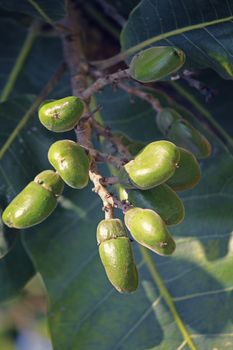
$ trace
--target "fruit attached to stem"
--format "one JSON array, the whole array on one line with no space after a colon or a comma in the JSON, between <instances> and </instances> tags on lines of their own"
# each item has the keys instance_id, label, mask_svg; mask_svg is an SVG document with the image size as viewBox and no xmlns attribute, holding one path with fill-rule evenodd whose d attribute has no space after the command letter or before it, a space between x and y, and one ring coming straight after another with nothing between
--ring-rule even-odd
<instances>
[{"instance_id":1,"label":"fruit attached to stem","mask_svg":"<svg viewBox=\"0 0 233 350\"><path fill-rule=\"evenodd\" d=\"M130 241L128 237L125 229L120 219L107 219L100 222L97 228L97 241L99 245L99 254L109 280L112 284L119 292L124 293L128 293L132 292L136 290L138 285L138 275L136 266L134 262L133 254Z\"/></svg>"}]
</instances>

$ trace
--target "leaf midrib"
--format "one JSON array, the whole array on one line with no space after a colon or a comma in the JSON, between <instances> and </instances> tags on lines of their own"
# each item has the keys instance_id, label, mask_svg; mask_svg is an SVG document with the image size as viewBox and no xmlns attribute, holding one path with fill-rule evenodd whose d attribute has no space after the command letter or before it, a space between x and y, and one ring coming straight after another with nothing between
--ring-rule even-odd
<instances>
[{"instance_id":1,"label":"leaf midrib","mask_svg":"<svg viewBox=\"0 0 233 350\"><path fill-rule=\"evenodd\" d=\"M197 349L193 341L189 332L179 314L175 306L174 301L172 297L166 287L161 277L158 272L154 263L147 249L141 246L139 246L140 251L143 257L151 276L160 292L161 297L162 296L166 303L183 337L186 342L186 343L190 350L197 350Z\"/></svg>"},{"instance_id":2,"label":"leaf midrib","mask_svg":"<svg viewBox=\"0 0 233 350\"><path fill-rule=\"evenodd\" d=\"M92 62L92 64L93 64L104 69L108 68L120 62L128 57L128 56L133 54L148 46L153 44L164 39L181 34L195 30L201 29L206 27L211 26L218 24L227 22L232 20L233 16L229 16L211 21L208 21L195 24L172 30L162 34L154 36L137 44L137 45L133 46L126 50L110 58L105 60Z\"/></svg>"}]
</instances>

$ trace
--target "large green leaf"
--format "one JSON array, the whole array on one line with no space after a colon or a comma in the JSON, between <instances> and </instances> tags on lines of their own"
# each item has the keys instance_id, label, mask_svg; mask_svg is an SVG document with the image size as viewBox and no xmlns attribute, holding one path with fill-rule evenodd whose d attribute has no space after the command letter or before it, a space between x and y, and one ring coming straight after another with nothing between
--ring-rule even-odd
<instances>
[{"instance_id":1,"label":"large green leaf","mask_svg":"<svg viewBox=\"0 0 233 350\"><path fill-rule=\"evenodd\" d=\"M206 96L202 96L199 91L195 91L195 89L192 89L192 96L195 96L203 105L206 104L206 108L210 111L212 115L219 124L233 137L233 124L231 118L229 118L229 115L233 109L233 101L231 97L232 85L232 81L230 80L227 81L222 79L217 74L210 70L205 70L198 74L196 78L205 84L207 90L209 90L213 95L207 103L205 97ZM227 105L224 114L222 110L223 106L218 101L227 101ZM178 84L186 91L187 83L183 82Z\"/></svg>"},{"instance_id":2,"label":"large green leaf","mask_svg":"<svg viewBox=\"0 0 233 350\"><path fill-rule=\"evenodd\" d=\"M49 37L35 37L25 63L19 73L16 83L13 87L12 96L24 93L37 94L44 86L54 72L55 68L63 60L63 56L61 42L59 38L47 36ZM28 31L19 23L12 19L0 17L0 49L1 53L0 62L0 90L3 89L8 79L10 73L15 64L17 58L26 39ZM62 97L68 95L70 92L68 81L68 73L58 85L52 95L52 97Z\"/></svg>"},{"instance_id":3,"label":"large green leaf","mask_svg":"<svg viewBox=\"0 0 233 350\"><path fill-rule=\"evenodd\" d=\"M213 154L210 159L202 162L203 177L199 186L194 190L186 193L183 197L186 209L186 218L184 223L172 229L177 243L176 253L170 258L161 257L139 250L137 244L133 243L140 275L140 286L137 292L128 296L122 295L113 290L106 277L98 256L95 234L96 225L103 216L99 199L88 189L80 191L76 190L66 190L59 207L46 222L24 232L23 237L24 245L45 283L48 293L50 305L49 320L54 350L107 349L135 350L156 349L189 349L191 340L201 349L223 348L227 344L232 344L232 318L231 314L232 302L233 278L231 270L233 260L231 231L233 227L232 208L233 185L232 172L233 164L232 157L219 141L209 135L213 148ZM38 171L47 166L46 151L53 138L52 134L43 129L34 117L6 154L4 166L8 181L4 186L4 192L9 191L12 185L16 192ZM125 93L107 90L100 95L99 102L104 106L103 115L105 122L113 128L127 132L131 136L147 141L160 137L155 124L155 114L147 104L136 99L133 103ZM8 116L2 113L1 120L10 120L13 125L19 104L17 100L7 104ZM20 103L25 109L28 98L24 98ZM158 285L157 269L162 277L162 282ZM16 165L12 161L16 154L19 158ZM166 287L169 294L163 295Z\"/></svg>"},{"instance_id":4,"label":"large green leaf","mask_svg":"<svg viewBox=\"0 0 233 350\"><path fill-rule=\"evenodd\" d=\"M43 13L51 18L51 19L56 20L60 19L65 16L64 15L64 9L65 5L63 0L56 1L56 3L53 2L55 1L49 0L21 0L20 2L16 0L0 0L0 7L6 10L15 12L19 12L27 14L44 19L45 17Z\"/></svg>"},{"instance_id":5,"label":"large green leaf","mask_svg":"<svg viewBox=\"0 0 233 350\"><path fill-rule=\"evenodd\" d=\"M228 79L233 77L233 53L232 49L233 41L233 34L232 19L233 5L231 1L225 0L198 0L194 1L190 0L185 1L177 0L173 1L165 0L143 0L139 4L133 11L122 33L121 39L123 51L138 44L142 43L138 49L151 45L173 45L183 49L187 56L187 63L186 67L197 68L204 68L209 67L215 70L223 77Z\"/></svg>"},{"instance_id":6,"label":"large green leaf","mask_svg":"<svg viewBox=\"0 0 233 350\"><path fill-rule=\"evenodd\" d=\"M2 302L6 300L16 296L24 286L33 276L35 272L33 265L24 248L19 237L17 238L8 254L1 259L0 260L0 301Z\"/></svg>"}]
</instances>

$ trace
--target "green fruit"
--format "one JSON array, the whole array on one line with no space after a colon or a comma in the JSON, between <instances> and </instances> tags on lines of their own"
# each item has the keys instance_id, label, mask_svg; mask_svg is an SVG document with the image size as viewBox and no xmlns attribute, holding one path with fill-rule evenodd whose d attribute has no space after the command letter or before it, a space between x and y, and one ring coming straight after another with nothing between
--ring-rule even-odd
<instances>
[{"instance_id":1,"label":"green fruit","mask_svg":"<svg viewBox=\"0 0 233 350\"><path fill-rule=\"evenodd\" d=\"M48 158L50 162L57 171L65 183L74 188L78 189L82 189L88 184L89 176L88 174L89 172L90 161L88 156L83 148L73 141L69 140L61 140L52 144L49 150L48 154Z\"/></svg>"},{"instance_id":2,"label":"green fruit","mask_svg":"<svg viewBox=\"0 0 233 350\"><path fill-rule=\"evenodd\" d=\"M211 155L211 146L207 139L196 129L189 124L189 123L184 120L181 121L178 121L174 122L169 131L167 134L167 136L170 140L175 142L179 146L187 149L191 152L198 158L205 158Z\"/></svg>"},{"instance_id":3,"label":"green fruit","mask_svg":"<svg viewBox=\"0 0 233 350\"><path fill-rule=\"evenodd\" d=\"M168 179L167 183L170 187L176 191L180 191L184 190L191 189L198 183L201 177L201 172L199 164L193 154L185 149L179 148L180 154L180 158L179 165L174 174L171 178Z\"/></svg>"},{"instance_id":4,"label":"green fruit","mask_svg":"<svg viewBox=\"0 0 233 350\"><path fill-rule=\"evenodd\" d=\"M127 192L121 190L120 197L121 200L127 200L134 205L133 206L147 209L151 209L155 211L160 215L164 222L168 225L175 225L183 221L185 213L184 205L181 200L173 190L166 184L162 184L158 186L148 190L127 190Z\"/></svg>"},{"instance_id":5,"label":"green fruit","mask_svg":"<svg viewBox=\"0 0 233 350\"><path fill-rule=\"evenodd\" d=\"M55 172L51 170L45 170L37 175L34 180L34 181L49 191L50 191L56 196L60 196L63 191L64 187L64 183L58 173Z\"/></svg>"},{"instance_id":6,"label":"green fruit","mask_svg":"<svg viewBox=\"0 0 233 350\"><path fill-rule=\"evenodd\" d=\"M183 119L182 118L180 114L173 109L169 108L164 108L157 114L156 119L156 121L159 128L162 133L166 136L170 129L172 125L175 121L179 121Z\"/></svg>"},{"instance_id":7,"label":"green fruit","mask_svg":"<svg viewBox=\"0 0 233 350\"><path fill-rule=\"evenodd\" d=\"M53 211L56 207L57 203L57 196L62 193L63 187L63 183L58 175L52 171L48 170L41 173L36 177L34 181L30 182L11 202L4 211L2 217L3 221L7 226L21 229L33 226L45 220ZM51 191L55 189L55 193Z\"/></svg>"},{"instance_id":8,"label":"green fruit","mask_svg":"<svg viewBox=\"0 0 233 350\"><path fill-rule=\"evenodd\" d=\"M166 77L167 77L181 68L185 62L185 55L183 51L175 47L169 47L162 46L158 47L152 47L142 51L134 56L130 64L129 71L132 78L141 82L151 82L161 80Z\"/></svg>"},{"instance_id":9,"label":"green fruit","mask_svg":"<svg viewBox=\"0 0 233 350\"><path fill-rule=\"evenodd\" d=\"M163 108L157 115L156 121L158 126L162 133L179 146L187 149L192 152L195 156L199 158L203 158L208 157L211 153L211 146L207 139L196 129L178 113L174 110L170 108Z\"/></svg>"},{"instance_id":10,"label":"green fruit","mask_svg":"<svg viewBox=\"0 0 233 350\"><path fill-rule=\"evenodd\" d=\"M124 227L122 223L119 219L110 219L106 220L102 220L99 224L97 228L97 240L99 244L99 254L109 280L116 289L121 293L125 292L129 293L135 291L138 285L138 275L132 252L131 244Z\"/></svg>"},{"instance_id":11,"label":"green fruit","mask_svg":"<svg viewBox=\"0 0 233 350\"><path fill-rule=\"evenodd\" d=\"M137 242L160 255L169 255L173 253L175 249L175 243L166 226L164 222L158 214L152 210L149 209L133 208L128 210L125 214L125 223L127 227L131 233L133 237Z\"/></svg>"},{"instance_id":12,"label":"green fruit","mask_svg":"<svg viewBox=\"0 0 233 350\"><path fill-rule=\"evenodd\" d=\"M70 130L74 128L74 127L79 121L83 113L84 108L84 104L82 100L77 97L73 96L69 96L58 100L51 101L51 100L43 102L39 108L39 118L41 123L49 130L56 132L62 132Z\"/></svg>"},{"instance_id":13,"label":"green fruit","mask_svg":"<svg viewBox=\"0 0 233 350\"><path fill-rule=\"evenodd\" d=\"M139 153L138 153L134 159L127 163L124 167L135 187L142 189L149 189L158 185L168 180L174 173L176 168L179 161L179 151L176 146L172 143L167 141L156 141L149 144Z\"/></svg>"}]
</instances>

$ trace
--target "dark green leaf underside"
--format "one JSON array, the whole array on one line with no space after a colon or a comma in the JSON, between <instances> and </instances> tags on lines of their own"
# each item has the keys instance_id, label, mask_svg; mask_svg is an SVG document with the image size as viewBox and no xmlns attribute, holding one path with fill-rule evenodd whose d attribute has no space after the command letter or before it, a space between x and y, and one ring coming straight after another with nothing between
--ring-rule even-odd
<instances>
[{"instance_id":1,"label":"dark green leaf underside","mask_svg":"<svg viewBox=\"0 0 233 350\"><path fill-rule=\"evenodd\" d=\"M58 38L50 37L37 37L32 47L28 57L19 75L11 95L15 95L24 93L37 94L44 86L53 73L55 68L63 59L60 40ZM7 18L0 18L0 49L1 53L0 60L0 90L3 89L9 77L10 72L15 64L16 60L27 34L27 32L24 27L20 25L14 20ZM68 82L68 73L58 85L52 95L52 97L62 97L65 95L70 94L70 90ZM45 51L46 53L46 59L45 56Z\"/></svg>"}]
</instances>

